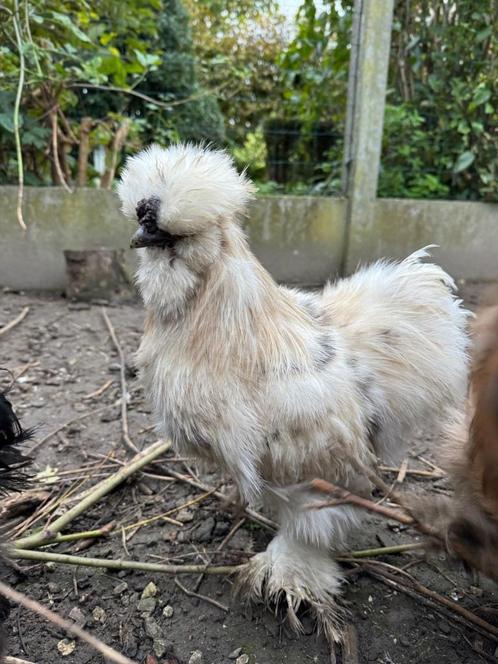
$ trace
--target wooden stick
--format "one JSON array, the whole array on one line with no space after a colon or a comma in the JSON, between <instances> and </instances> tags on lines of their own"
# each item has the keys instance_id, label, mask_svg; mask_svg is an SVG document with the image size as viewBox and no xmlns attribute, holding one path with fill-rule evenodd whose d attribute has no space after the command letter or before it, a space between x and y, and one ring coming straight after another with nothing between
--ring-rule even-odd
<instances>
[{"instance_id":1,"label":"wooden stick","mask_svg":"<svg viewBox=\"0 0 498 664\"><path fill-rule=\"evenodd\" d=\"M3 664L34 664L34 663L17 657L9 656L5 656L3 660Z\"/></svg>"},{"instance_id":2,"label":"wooden stick","mask_svg":"<svg viewBox=\"0 0 498 664\"><path fill-rule=\"evenodd\" d=\"M393 509L381 504L377 503L356 495L342 488L320 479L313 479L310 484L316 490L326 493L336 495L341 502L345 502L376 513L388 518L395 520L403 524L412 526L420 532L441 542L441 534L436 531L429 525L422 522L418 521L408 514L405 507L405 512ZM332 507L337 504L337 500L310 505L310 509L320 509L328 507ZM396 495L397 502L399 501L403 507L400 498ZM390 491L389 486L386 491Z\"/></svg>"},{"instance_id":3,"label":"wooden stick","mask_svg":"<svg viewBox=\"0 0 498 664\"><path fill-rule=\"evenodd\" d=\"M190 590L183 586L177 578L175 578L174 581L177 586L189 597L194 597L209 603L226 612L230 609L225 605L221 603L216 600L209 597Z\"/></svg>"},{"instance_id":4,"label":"wooden stick","mask_svg":"<svg viewBox=\"0 0 498 664\"><path fill-rule=\"evenodd\" d=\"M342 644L342 664L358 664L359 660L358 637L357 630L353 624L347 624L344 629Z\"/></svg>"},{"instance_id":5,"label":"wooden stick","mask_svg":"<svg viewBox=\"0 0 498 664\"><path fill-rule=\"evenodd\" d=\"M406 475L418 476L427 478L438 479L445 477L445 475L441 473L434 471L429 471L414 469L406 468ZM394 473L398 474L402 470L401 466L400 468L389 466L380 465L379 468L380 471Z\"/></svg>"},{"instance_id":6,"label":"wooden stick","mask_svg":"<svg viewBox=\"0 0 498 664\"><path fill-rule=\"evenodd\" d=\"M350 559L368 558L378 556L395 554L418 550L427 548L427 545L423 542L414 542L416 543L411 543L361 550L353 551L342 554L337 557L336 560L343 561Z\"/></svg>"},{"instance_id":7,"label":"wooden stick","mask_svg":"<svg viewBox=\"0 0 498 664\"><path fill-rule=\"evenodd\" d=\"M0 329L0 337L6 333L22 322L29 312L31 307L27 306L23 308L23 309L19 315Z\"/></svg>"},{"instance_id":8,"label":"wooden stick","mask_svg":"<svg viewBox=\"0 0 498 664\"><path fill-rule=\"evenodd\" d=\"M156 563L148 563L139 561L92 558L34 550L27 550L15 548L8 551L11 558L73 565L120 570L136 570L172 574L197 574L202 573L216 575L231 575L239 571L244 565L226 566L215 566L206 568L205 564L187 565L167 565Z\"/></svg>"},{"instance_id":9,"label":"wooden stick","mask_svg":"<svg viewBox=\"0 0 498 664\"><path fill-rule=\"evenodd\" d=\"M403 582L390 573L380 567L374 566L374 570L372 563L361 563L361 568L366 570L369 574L393 587L417 598L421 595L425 599L429 600L433 606L435 604L444 607L448 609L465 623L477 628L485 633L487 637L498 643L498 628L482 619L477 615L461 606L457 603L427 588L414 579L407 583Z\"/></svg>"},{"instance_id":10,"label":"wooden stick","mask_svg":"<svg viewBox=\"0 0 498 664\"><path fill-rule=\"evenodd\" d=\"M74 635L87 643L108 659L118 664L137 664L107 645L77 625L64 619L43 605L36 601L15 590L0 580L0 593L9 599L40 616L70 634Z\"/></svg>"},{"instance_id":11,"label":"wooden stick","mask_svg":"<svg viewBox=\"0 0 498 664\"><path fill-rule=\"evenodd\" d=\"M87 394L82 397L82 400L90 400L98 397L102 395L113 383L113 379L110 379L104 383L101 387L92 392Z\"/></svg>"},{"instance_id":12,"label":"wooden stick","mask_svg":"<svg viewBox=\"0 0 498 664\"><path fill-rule=\"evenodd\" d=\"M347 502L356 506L379 514L383 516L397 521L406 525L413 525L415 522L413 518L398 510L392 509L356 495L342 488L320 479L315 479L310 482L312 488L323 493L331 494L337 496L341 503ZM336 506L338 501L334 500L309 505L310 509L320 509Z\"/></svg>"},{"instance_id":13,"label":"wooden stick","mask_svg":"<svg viewBox=\"0 0 498 664\"><path fill-rule=\"evenodd\" d=\"M79 541L85 539L92 539L106 536L115 528L115 522L113 521L100 528L95 530L75 532L63 535L59 533L52 539L44 542L44 545L54 544L55 543Z\"/></svg>"},{"instance_id":14,"label":"wooden stick","mask_svg":"<svg viewBox=\"0 0 498 664\"><path fill-rule=\"evenodd\" d=\"M127 397L126 366L125 356L120 343L117 337L113 326L104 307L101 311L103 318L114 345L118 353L120 362L121 399L121 413L122 435L123 441L132 452L137 453L138 449L130 438L129 433L127 409Z\"/></svg>"},{"instance_id":15,"label":"wooden stick","mask_svg":"<svg viewBox=\"0 0 498 664\"><path fill-rule=\"evenodd\" d=\"M122 467L114 474L98 483L87 496L60 517L37 533L14 542L14 547L22 549L39 547L55 536L75 518L85 512L107 494L129 477L170 449L171 442L158 441L138 454L128 463Z\"/></svg>"}]
</instances>

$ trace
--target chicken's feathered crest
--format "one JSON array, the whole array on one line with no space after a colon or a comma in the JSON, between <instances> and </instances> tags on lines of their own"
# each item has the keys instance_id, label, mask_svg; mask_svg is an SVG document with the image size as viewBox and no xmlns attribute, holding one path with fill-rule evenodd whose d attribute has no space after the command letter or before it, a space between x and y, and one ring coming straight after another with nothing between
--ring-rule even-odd
<instances>
[{"instance_id":1,"label":"chicken's feathered crest","mask_svg":"<svg viewBox=\"0 0 498 664\"><path fill-rule=\"evenodd\" d=\"M172 233L179 232L194 232L219 218L233 218L244 211L254 192L253 186L243 173L238 173L231 158L226 152L192 144L176 144L166 148L153 144L127 160L117 190L121 200L123 213L130 218L135 218L137 205L140 200L155 197L160 198L161 210L158 225Z\"/></svg>"}]
</instances>

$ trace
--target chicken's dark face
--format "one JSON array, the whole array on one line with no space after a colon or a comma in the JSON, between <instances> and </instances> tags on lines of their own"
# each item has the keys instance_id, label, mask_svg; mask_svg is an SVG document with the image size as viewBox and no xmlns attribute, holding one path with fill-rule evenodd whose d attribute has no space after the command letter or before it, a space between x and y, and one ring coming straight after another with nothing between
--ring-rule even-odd
<instances>
[{"instance_id":1,"label":"chicken's dark face","mask_svg":"<svg viewBox=\"0 0 498 664\"><path fill-rule=\"evenodd\" d=\"M173 248L176 243L181 237L167 232L162 229L158 226L158 221L161 202L159 198L154 196L149 198L140 200L136 206L136 213L139 227L131 239L131 248L151 247L162 248Z\"/></svg>"}]
</instances>

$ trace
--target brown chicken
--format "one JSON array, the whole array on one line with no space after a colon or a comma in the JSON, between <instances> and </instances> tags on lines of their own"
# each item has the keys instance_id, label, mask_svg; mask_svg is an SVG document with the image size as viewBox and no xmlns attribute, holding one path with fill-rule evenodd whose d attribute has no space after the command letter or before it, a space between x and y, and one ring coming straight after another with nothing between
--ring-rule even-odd
<instances>
[{"instance_id":1,"label":"brown chicken","mask_svg":"<svg viewBox=\"0 0 498 664\"><path fill-rule=\"evenodd\" d=\"M482 310L474 324L474 350L470 392L466 414L457 414L452 425L447 429L441 455L441 464L447 470L454 488L454 494L450 497L442 497L435 501L433 496L418 496L407 505L415 517L421 521L433 523L435 532L440 533L449 551L489 577L498 580L498 304Z\"/></svg>"}]
</instances>

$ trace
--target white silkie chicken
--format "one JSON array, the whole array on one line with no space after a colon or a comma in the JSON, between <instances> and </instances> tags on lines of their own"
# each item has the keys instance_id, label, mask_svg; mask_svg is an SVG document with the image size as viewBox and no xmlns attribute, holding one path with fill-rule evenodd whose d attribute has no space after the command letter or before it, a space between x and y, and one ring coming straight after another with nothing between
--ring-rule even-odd
<instances>
[{"instance_id":1,"label":"white silkie chicken","mask_svg":"<svg viewBox=\"0 0 498 664\"><path fill-rule=\"evenodd\" d=\"M295 612L303 601L309 604L329 640L340 636L336 597L340 585L341 573L329 553L344 544L344 537L361 515L346 504L318 511L308 509L315 496L307 483L316 476L363 494L370 492L369 482L357 467L374 465L377 456L393 455L421 423L439 424L447 407L462 405L466 390L466 313L453 295L453 280L438 266L420 261L428 254L422 249L401 262L379 262L314 294L278 286L250 251L239 221L254 191L248 179L236 171L228 154L191 145L174 145L166 149L154 145L128 160L118 188L124 214L140 224L131 244L140 251L137 281L147 312L144 335L137 355L142 379L155 412L160 434L171 438L179 453L209 460L232 477L244 502L262 503L276 514L280 528L266 550L251 559L240 578L247 596L271 601L284 597L293 626L301 626Z\"/></svg>"}]
</instances>

